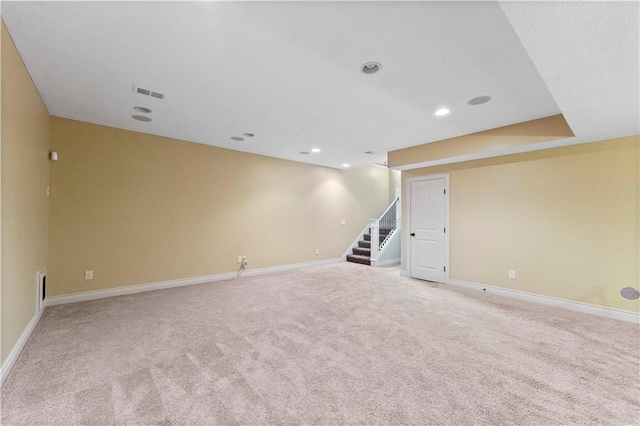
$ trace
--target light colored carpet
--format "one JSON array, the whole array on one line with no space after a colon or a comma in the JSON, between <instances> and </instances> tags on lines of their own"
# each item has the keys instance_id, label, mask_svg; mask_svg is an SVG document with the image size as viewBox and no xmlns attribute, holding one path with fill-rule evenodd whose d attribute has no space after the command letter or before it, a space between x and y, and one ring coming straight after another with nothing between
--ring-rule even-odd
<instances>
[{"instance_id":1,"label":"light colored carpet","mask_svg":"<svg viewBox=\"0 0 640 426\"><path fill-rule=\"evenodd\" d=\"M346 262L257 277L152 292L48 308L2 391L2 425L73 424L451 424L638 424L640 417L640 330L637 325L561 310L487 294L399 277L397 268L373 268Z\"/></svg>"}]
</instances>

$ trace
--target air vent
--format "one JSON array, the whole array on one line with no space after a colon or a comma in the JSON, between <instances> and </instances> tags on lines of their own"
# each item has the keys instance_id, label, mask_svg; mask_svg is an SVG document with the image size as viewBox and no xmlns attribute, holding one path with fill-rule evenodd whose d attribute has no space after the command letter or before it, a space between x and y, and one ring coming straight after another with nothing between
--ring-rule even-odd
<instances>
[{"instance_id":1,"label":"air vent","mask_svg":"<svg viewBox=\"0 0 640 426\"><path fill-rule=\"evenodd\" d=\"M134 87L134 92L143 95L153 97L158 99L162 99L166 96L165 95L159 92L154 91L137 86Z\"/></svg>"},{"instance_id":2,"label":"air vent","mask_svg":"<svg viewBox=\"0 0 640 426\"><path fill-rule=\"evenodd\" d=\"M490 96L483 95L485 96L480 96L472 99L468 101L468 104L471 105L480 105L488 102L492 99L491 98Z\"/></svg>"},{"instance_id":3,"label":"air vent","mask_svg":"<svg viewBox=\"0 0 640 426\"><path fill-rule=\"evenodd\" d=\"M135 88L136 93L137 93L148 96L150 95L151 91L149 90L138 87Z\"/></svg>"}]
</instances>

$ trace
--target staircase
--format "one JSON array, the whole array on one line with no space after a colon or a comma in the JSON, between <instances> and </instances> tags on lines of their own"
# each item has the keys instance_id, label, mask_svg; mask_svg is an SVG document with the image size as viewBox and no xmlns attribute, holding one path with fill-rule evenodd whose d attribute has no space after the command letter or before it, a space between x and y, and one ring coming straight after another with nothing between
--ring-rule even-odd
<instances>
[{"instance_id":1,"label":"staircase","mask_svg":"<svg viewBox=\"0 0 640 426\"><path fill-rule=\"evenodd\" d=\"M352 250L353 254L348 254L345 259L350 262L362 264L367 265L371 265L371 228L369 228L368 232L362 235L364 239L358 241L358 247L354 247ZM389 229L379 228L379 245L385 240L387 236L393 229Z\"/></svg>"}]
</instances>

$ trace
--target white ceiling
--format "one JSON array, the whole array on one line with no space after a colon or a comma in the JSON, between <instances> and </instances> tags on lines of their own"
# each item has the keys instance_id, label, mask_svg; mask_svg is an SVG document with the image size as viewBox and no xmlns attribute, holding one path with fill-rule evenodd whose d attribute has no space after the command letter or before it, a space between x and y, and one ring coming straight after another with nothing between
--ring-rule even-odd
<instances>
[{"instance_id":1,"label":"white ceiling","mask_svg":"<svg viewBox=\"0 0 640 426\"><path fill-rule=\"evenodd\" d=\"M51 115L330 167L339 167L346 162L354 166L384 161L388 151L562 113L577 137L555 142L553 146L639 134L638 2L513 2L501 4L490 2L2 2L2 15ZM151 107L153 122L143 123L130 119L135 105ZM133 93L134 84L166 94L165 100L158 100ZM382 71L371 76L359 72L360 66L368 60L382 63ZM466 104L469 99L484 94L493 96L491 103L473 107ZM238 143L229 139L247 131L257 136ZM443 105L452 110L447 117L435 117L433 112ZM319 154L299 155L316 147L323 151Z\"/></svg>"}]
</instances>

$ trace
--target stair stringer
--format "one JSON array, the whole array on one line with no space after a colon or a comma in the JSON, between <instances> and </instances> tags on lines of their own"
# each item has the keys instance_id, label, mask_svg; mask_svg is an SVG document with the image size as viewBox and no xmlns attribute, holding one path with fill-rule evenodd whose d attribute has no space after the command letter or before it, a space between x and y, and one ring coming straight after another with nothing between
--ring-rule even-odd
<instances>
[{"instance_id":1,"label":"stair stringer","mask_svg":"<svg viewBox=\"0 0 640 426\"><path fill-rule=\"evenodd\" d=\"M376 259L371 258L371 266L378 267L393 264L400 263L400 245L401 233L399 229L394 229L380 250Z\"/></svg>"},{"instance_id":2,"label":"stair stringer","mask_svg":"<svg viewBox=\"0 0 640 426\"><path fill-rule=\"evenodd\" d=\"M362 240L364 240L364 235L368 233L370 226L371 225L367 224L360 234L359 234L353 242L351 246L346 250L342 257L342 258L345 262L347 259L347 255L352 254L353 252L353 248L357 248L358 246L358 242Z\"/></svg>"}]
</instances>

